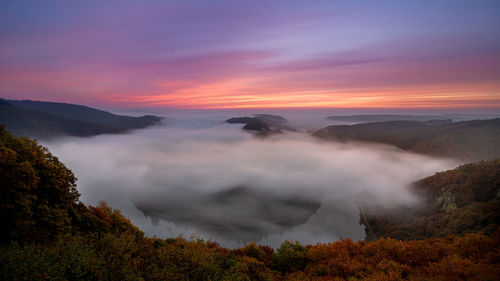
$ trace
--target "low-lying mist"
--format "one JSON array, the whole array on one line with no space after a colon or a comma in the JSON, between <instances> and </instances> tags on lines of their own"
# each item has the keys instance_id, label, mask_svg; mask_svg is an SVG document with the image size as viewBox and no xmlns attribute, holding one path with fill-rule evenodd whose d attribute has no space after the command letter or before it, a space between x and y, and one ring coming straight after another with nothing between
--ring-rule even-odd
<instances>
[{"instance_id":1,"label":"low-lying mist","mask_svg":"<svg viewBox=\"0 0 500 281\"><path fill-rule=\"evenodd\" d=\"M219 119L205 121L199 119L167 120L165 125L138 131L125 135L105 135L89 138L67 138L44 144L72 170L78 178L78 186L83 203L95 205L102 200L121 211L150 236L167 237L195 234L200 237L220 242L223 246L232 247L251 241L277 246L286 239L306 243L326 242L341 238L364 239L364 228L359 222L359 203L385 209L401 205L418 204L418 199L408 189L409 184L418 179L455 166L455 162L407 153L385 146L351 145L320 141L308 135L297 133L278 134L267 138L257 137L240 129L242 125L221 123Z\"/></svg>"}]
</instances>

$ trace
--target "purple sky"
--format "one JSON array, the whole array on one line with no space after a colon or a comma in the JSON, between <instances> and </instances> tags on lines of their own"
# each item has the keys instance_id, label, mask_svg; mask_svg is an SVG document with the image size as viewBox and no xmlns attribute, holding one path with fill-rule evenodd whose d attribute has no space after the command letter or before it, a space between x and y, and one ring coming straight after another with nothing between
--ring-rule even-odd
<instances>
[{"instance_id":1,"label":"purple sky","mask_svg":"<svg viewBox=\"0 0 500 281\"><path fill-rule=\"evenodd\" d=\"M442 107L500 107L500 1L395 1L125 1L0 1L0 96L6 98L60 101L94 105L240 108L249 107L391 107L425 108Z\"/></svg>"}]
</instances>

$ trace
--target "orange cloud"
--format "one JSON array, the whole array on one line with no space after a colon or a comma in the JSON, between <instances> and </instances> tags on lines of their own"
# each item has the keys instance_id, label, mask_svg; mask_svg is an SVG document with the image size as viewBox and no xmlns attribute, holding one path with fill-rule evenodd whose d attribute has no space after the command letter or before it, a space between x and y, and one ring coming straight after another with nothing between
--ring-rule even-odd
<instances>
[{"instance_id":1,"label":"orange cloud","mask_svg":"<svg viewBox=\"0 0 500 281\"><path fill-rule=\"evenodd\" d=\"M110 102L126 104L141 104L159 107L164 106L187 108L324 108L330 107L345 108L448 108L475 107L500 107L500 83L474 83L454 85L443 84L439 85L422 86L362 88L356 89L301 89L300 87L290 88L285 85L279 86L281 81L270 78L247 77L245 78L233 78L220 81L189 85L179 81L159 83L159 88L150 94L142 95L117 94L107 98Z\"/></svg>"}]
</instances>

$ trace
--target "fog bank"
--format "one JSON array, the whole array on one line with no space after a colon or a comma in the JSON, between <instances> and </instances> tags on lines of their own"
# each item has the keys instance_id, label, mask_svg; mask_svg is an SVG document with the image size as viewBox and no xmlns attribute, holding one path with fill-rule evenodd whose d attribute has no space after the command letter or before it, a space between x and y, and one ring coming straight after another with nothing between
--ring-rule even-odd
<instances>
[{"instance_id":1,"label":"fog bank","mask_svg":"<svg viewBox=\"0 0 500 281\"><path fill-rule=\"evenodd\" d=\"M78 178L78 187L84 203L96 205L101 200L106 200L113 208L117 208L150 236L169 237L181 235L189 237L193 232L203 238L215 240L230 248L251 241L277 246L285 239L311 243L332 241L342 237L357 240L364 238L364 229L359 223L359 203L387 208L398 205L418 204L418 199L406 189L411 182L439 171L454 167L456 163L403 152L394 148L382 146L350 145L319 141L308 135L297 133L278 134L269 138L259 138L241 130L241 125L220 123L221 117L209 120L202 117L185 116L179 119L171 118L162 126L138 131L125 135L105 135L89 138L67 138L44 144L72 170Z\"/></svg>"}]
</instances>

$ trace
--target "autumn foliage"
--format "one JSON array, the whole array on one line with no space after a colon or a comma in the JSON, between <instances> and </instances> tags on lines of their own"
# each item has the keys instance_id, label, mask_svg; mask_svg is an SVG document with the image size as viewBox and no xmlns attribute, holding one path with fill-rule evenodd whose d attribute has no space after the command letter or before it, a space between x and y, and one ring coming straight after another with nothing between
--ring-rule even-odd
<instances>
[{"instance_id":1,"label":"autumn foliage","mask_svg":"<svg viewBox=\"0 0 500 281\"><path fill-rule=\"evenodd\" d=\"M382 237L391 237L403 240L410 240L440 237L453 234L460 235L468 233L482 232L488 235L493 235L500 226L500 159L466 164L450 171L440 172L416 182L413 187L413 191L422 199L419 205L409 208L391 209L387 212L380 213L369 209L364 210L365 220L361 220L368 227L367 239L372 240Z\"/></svg>"},{"instance_id":2,"label":"autumn foliage","mask_svg":"<svg viewBox=\"0 0 500 281\"><path fill-rule=\"evenodd\" d=\"M346 239L330 243L304 246L296 242L285 242L277 249L251 243L239 249L225 249L214 242L193 238L187 239L182 237L166 239L148 238L123 215L103 202L98 206L86 206L79 201L75 186L75 178L69 170L45 149L32 140L14 137L0 128L0 212L3 226L0 232L0 280L7 280L497 280L500 275L500 228L487 234L469 233L462 236L449 235L444 237L410 241L402 241L389 238L381 238L371 242L356 242Z\"/></svg>"}]
</instances>

